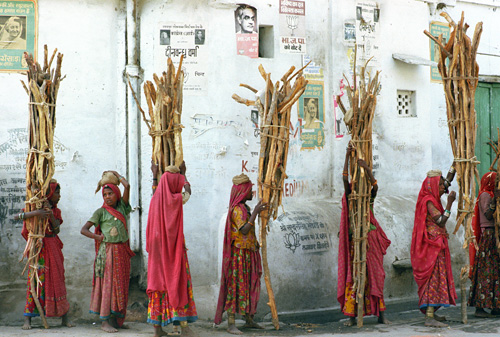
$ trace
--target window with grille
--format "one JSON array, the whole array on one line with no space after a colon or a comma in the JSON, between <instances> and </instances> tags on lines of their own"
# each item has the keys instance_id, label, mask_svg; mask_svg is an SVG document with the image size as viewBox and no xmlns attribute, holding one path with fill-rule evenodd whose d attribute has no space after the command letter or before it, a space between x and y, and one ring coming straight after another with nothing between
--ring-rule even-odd
<instances>
[{"instance_id":1,"label":"window with grille","mask_svg":"<svg viewBox=\"0 0 500 337\"><path fill-rule=\"evenodd\" d=\"M398 116L403 117L416 117L415 98L415 91L403 90L397 90L397 110Z\"/></svg>"}]
</instances>

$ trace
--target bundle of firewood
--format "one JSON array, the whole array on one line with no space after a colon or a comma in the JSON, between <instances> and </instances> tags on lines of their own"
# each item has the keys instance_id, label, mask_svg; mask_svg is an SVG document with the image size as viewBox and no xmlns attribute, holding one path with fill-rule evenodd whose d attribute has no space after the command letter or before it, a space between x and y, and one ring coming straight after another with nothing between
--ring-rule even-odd
<instances>
[{"instance_id":1,"label":"bundle of firewood","mask_svg":"<svg viewBox=\"0 0 500 337\"><path fill-rule=\"evenodd\" d=\"M53 145L54 131L56 120L56 101L60 83L63 79L61 75L62 54L58 52L55 70L50 68L58 49L55 49L49 62L47 46L44 45L44 63L43 68L33 60L33 56L25 52L24 56L28 65L27 75L28 79L28 85L21 81L29 97L29 150L26 165L26 200L25 212L30 212L47 207L46 193L55 170ZM49 220L36 216L25 220L27 230L29 231L27 243L22 257L28 259L22 274L29 268L30 276L31 293L42 319L44 326L48 328L43 309L38 300L40 281L38 277L38 261Z\"/></svg>"},{"instance_id":2,"label":"bundle of firewood","mask_svg":"<svg viewBox=\"0 0 500 337\"><path fill-rule=\"evenodd\" d=\"M180 166L183 161L182 139L181 135L182 129L181 121L183 94L184 72L181 70L183 58L182 56L177 71L176 71L171 59L168 57L167 66L167 71L160 77L153 73L153 78L156 86L150 81L146 81L143 87L149 112L150 120L147 119L144 110L143 110L129 81L129 86L149 130L149 134L152 138L152 159L159 167L159 175L164 174L166 167L171 165Z\"/></svg>"},{"instance_id":3,"label":"bundle of firewood","mask_svg":"<svg viewBox=\"0 0 500 337\"><path fill-rule=\"evenodd\" d=\"M454 231L455 235L462 224L465 229L465 235L463 248L467 249L470 243L476 244L471 225L475 202L476 194L475 178L479 180L479 175L476 167L478 163L475 154L476 133L477 127L475 105L475 92L478 82L479 67L476 61L476 56L482 29L482 22L477 23L472 40L465 34L469 26L464 21L463 11L460 20L457 25L447 13L441 13L453 29L448 42L444 46L442 35L436 38L427 31L423 32L441 48L438 63L438 69L442 78L446 98L447 114L450 138L459 188L457 223ZM462 274L462 320L466 322L465 280L470 266L463 267Z\"/></svg>"},{"instance_id":4,"label":"bundle of firewood","mask_svg":"<svg viewBox=\"0 0 500 337\"><path fill-rule=\"evenodd\" d=\"M363 326L364 295L367 275L366 268L367 237L370 227L370 201L371 185L368 176L363 168L358 165L357 159L363 159L369 167L373 168L372 147L372 125L377 101L376 97L380 91L379 75L380 71L376 72L374 76L367 70L368 60L360 70L359 80L356 73L356 66L354 62L354 79L352 88L347 77L343 75L347 82L347 94L351 108L347 110L338 95L337 102L344 114L346 126L351 136L351 144L356 148L352 158L349 162L349 173L352 178L351 183L351 193L348 200L350 225L354 230L353 240L354 246L353 269L353 290L356 294L357 310L357 327Z\"/></svg>"},{"instance_id":5,"label":"bundle of firewood","mask_svg":"<svg viewBox=\"0 0 500 337\"><path fill-rule=\"evenodd\" d=\"M497 173L495 184L496 188L500 191L500 161L499 163L500 155L500 142L498 142L500 138L500 128L497 127L497 142L495 143L491 140L488 143L496 155L494 160L490 166L489 171L496 171ZM498 211L500 208L500 198L497 198L496 203L497 207L494 214L495 220L495 234L497 250L500 252L500 212ZM476 243L475 247L477 252L479 248ZM494 168L495 164L497 164L497 169Z\"/></svg>"},{"instance_id":6,"label":"bundle of firewood","mask_svg":"<svg viewBox=\"0 0 500 337\"><path fill-rule=\"evenodd\" d=\"M265 82L265 88L254 101L244 99L235 94L231 97L235 100L248 106L253 105L259 110L260 131L260 142L261 146L259 160L258 193L259 199L268 204L268 208L260 213L259 219L260 231L259 235L262 252L264 275L274 327L278 330L279 324L274 295L272 288L267 258L267 242L266 237L268 230L268 223L271 216L276 219L279 207L282 202L284 180L287 178L286 169L289 141L289 129L291 113L291 108L304 92L306 88L307 82L302 74L303 68L294 73L295 67L291 67L280 80L275 83L271 81L271 73L266 73L261 64L258 69ZM257 94L257 90L245 84L240 84ZM292 80L296 77L292 87Z\"/></svg>"}]
</instances>

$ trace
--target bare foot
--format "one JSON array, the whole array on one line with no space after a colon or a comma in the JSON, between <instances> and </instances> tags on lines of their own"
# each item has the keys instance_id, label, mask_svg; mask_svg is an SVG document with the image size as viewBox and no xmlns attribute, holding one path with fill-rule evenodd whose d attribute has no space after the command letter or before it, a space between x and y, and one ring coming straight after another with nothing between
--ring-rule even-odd
<instances>
[{"instance_id":1,"label":"bare foot","mask_svg":"<svg viewBox=\"0 0 500 337\"><path fill-rule=\"evenodd\" d=\"M101 327L102 330L109 333L115 333L119 331L111 325L110 324L108 321L103 321Z\"/></svg>"},{"instance_id":2,"label":"bare foot","mask_svg":"<svg viewBox=\"0 0 500 337\"><path fill-rule=\"evenodd\" d=\"M448 325L444 323L438 321L433 318L426 317L425 322L425 326L431 327L435 327L440 328L448 327Z\"/></svg>"},{"instance_id":3,"label":"bare foot","mask_svg":"<svg viewBox=\"0 0 500 337\"><path fill-rule=\"evenodd\" d=\"M166 336L167 334L162 328L162 327L158 325L154 325L154 335L155 337Z\"/></svg>"},{"instance_id":4,"label":"bare foot","mask_svg":"<svg viewBox=\"0 0 500 337\"><path fill-rule=\"evenodd\" d=\"M444 316L440 316L434 313L434 319L437 321L441 322L446 321L446 317Z\"/></svg>"},{"instance_id":5,"label":"bare foot","mask_svg":"<svg viewBox=\"0 0 500 337\"><path fill-rule=\"evenodd\" d=\"M232 324L228 326L227 332L231 334L237 335L241 335L244 333L238 329L237 329L235 324Z\"/></svg>"},{"instance_id":6,"label":"bare foot","mask_svg":"<svg viewBox=\"0 0 500 337\"><path fill-rule=\"evenodd\" d=\"M257 324L253 319L250 320L249 320L244 324L243 328L262 329L264 329L261 325Z\"/></svg>"},{"instance_id":7,"label":"bare foot","mask_svg":"<svg viewBox=\"0 0 500 337\"><path fill-rule=\"evenodd\" d=\"M344 326L351 327L349 326L354 326L356 324L356 320L355 317L349 317L349 320L345 322L344 321Z\"/></svg>"},{"instance_id":8,"label":"bare foot","mask_svg":"<svg viewBox=\"0 0 500 337\"><path fill-rule=\"evenodd\" d=\"M495 309L497 308L493 309L492 309L491 313L492 315L499 316L500 314L500 309Z\"/></svg>"},{"instance_id":9,"label":"bare foot","mask_svg":"<svg viewBox=\"0 0 500 337\"><path fill-rule=\"evenodd\" d=\"M392 324L392 322L387 319L382 311L381 311L379 316L378 319L378 323L390 325L388 324Z\"/></svg>"},{"instance_id":10,"label":"bare foot","mask_svg":"<svg viewBox=\"0 0 500 337\"><path fill-rule=\"evenodd\" d=\"M480 318L495 318L496 316L487 312L482 308L476 308L476 310L474 316Z\"/></svg>"},{"instance_id":11,"label":"bare foot","mask_svg":"<svg viewBox=\"0 0 500 337\"><path fill-rule=\"evenodd\" d=\"M180 336L187 337L198 337L198 334L193 331L188 327L190 326L182 327L181 325L181 332Z\"/></svg>"},{"instance_id":12,"label":"bare foot","mask_svg":"<svg viewBox=\"0 0 500 337\"><path fill-rule=\"evenodd\" d=\"M68 314L66 314L62 316L61 326L70 327L68 328L75 327L76 325L69 321L67 315Z\"/></svg>"},{"instance_id":13,"label":"bare foot","mask_svg":"<svg viewBox=\"0 0 500 337\"><path fill-rule=\"evenodd\" d=\"M22 327L23 330L30 330L31 328L31 317L28 316L24 316L24 323Z\"/></svg>"}]
</instances>

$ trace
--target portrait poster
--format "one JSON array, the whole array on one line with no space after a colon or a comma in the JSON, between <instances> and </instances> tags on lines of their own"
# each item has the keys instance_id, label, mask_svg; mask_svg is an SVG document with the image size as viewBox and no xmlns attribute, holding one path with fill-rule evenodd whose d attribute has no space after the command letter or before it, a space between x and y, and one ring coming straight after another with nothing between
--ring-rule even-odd
<instances>
[{"instance_id":1,"label":"portrait poster","mask_svg":"<svg viewBox=\"0 0 500 337\"><path fill-rule=\"evenodd\" d=\"M380 11L377 2L367 0L356 3L356 27L355 36L358 47L357 55L358 60L366 62L368 59L373 58L370 62L371 66L377 64L377 56L379 48L378 34L379 28L379 23Z\"/></svg>"},{"instance_id":2,"label":"portrait poster","mask_svg":"<svg viewBox=\"0 0 500 337\"><path fill-rule=\"evenodd\" d=\"M235 25L236 42L237 54L247 56L251 58L259 58L259 36L257 20L257 9L248 5L242 4L237 7L234 13Z\"/></svg>"},{"instance_id":3,"label":"portrait poster","mask_svg":"<svg viewBox=\"0 0 500 337\"><path fill-rule=\"evenodd\" d=\"M177 69L182 54L184 57L182 67L184 74L184 94L194 96L201 95L205 95L207 91L207 66L208 52L206 48L207 28L206 24L196 23L160 23L159 28L155 35L155 73L160 74L167 69L167 61L170 56Z\"/></svg>"},{"instance_id":4,"label":"portrait poster","mask_svg":"<svg viewBox=\"0 0 500 337\"><path fill-rule=\"evenodd\" d=\"M285 0L280 0L279 17L280 41L280 52L290 54L306 54L306 37L305 14L305 1Z\"/></svg>"},{"instance_id":5,"label":"portrait poster","mask_svg":"<svg viewBox=\"0 0 500 337\"><path fill-rule=\"evenodd\" d=\"M302 134L301 134L302 150L309 149L321 148L325 145L324 128L325 119L324 104L324 82L320 81L310 81L307 85L304 94L298 99L298 117L301 121Z\"/></svg>"},{"instance_id":6,"label":"portrait poster","mask_svg":"<svg viewBox=\"0 0 500 337\"><path fill-rule=\"evenodd\" d=\"M442 34L443 42L445 46L449 39L450 35L450 28L448 23L434 21L430 23L430 28L429 30L431 34L437 38ZM440 48L433 40L429 39L430 43L430 59L437 63L439 59L440 52ZM431 77L431 82L440 83L441 81L441 76L438 69L437 65L430 67ZM446 62L448 63L449 61L447 58Z\"/></svg>"},{"instance_id":7,"label":"portrait poster","mask_svg":"<svg viewBox=\"0 0 500 337\"><path fill-rule=\"evenodd\" d=\"M38 16L38 7L37 0L23 1L18 0L4 1L0 0L0 72L21 72L27 70L27 64L24 58L24 51L31 53L36 60L37 54Z\"/></svg>"}]
</instances>

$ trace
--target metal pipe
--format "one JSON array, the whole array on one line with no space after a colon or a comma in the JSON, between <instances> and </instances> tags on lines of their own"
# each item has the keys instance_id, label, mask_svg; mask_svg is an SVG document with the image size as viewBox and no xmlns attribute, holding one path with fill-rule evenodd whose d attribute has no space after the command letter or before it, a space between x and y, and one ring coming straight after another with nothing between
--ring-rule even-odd
<instances>
[{"instance_id":1,"label":"metal pipe","mask_svg":"<svg viewBox=\"0 0 500 337\"><path fill-rule=\"evenodd\" d=\"M140 251L141 245L141 223L140 212L141 208L140 195L140 146L139 142L140 138L140 123L139 110L131 92L130 92L127 84L127 166L128 180L130 184L130 204L133 210L130 215L129 232L129 237L131 249L136 252ZM141 77L141 70L138 62L137 23L137 0L126 0L126 9L127 13L126 20L127 27L126 31L127 53L127 64L125 68L125 83L129 80L137 95L139 97Z\"/></svg>"}]
</instances>

